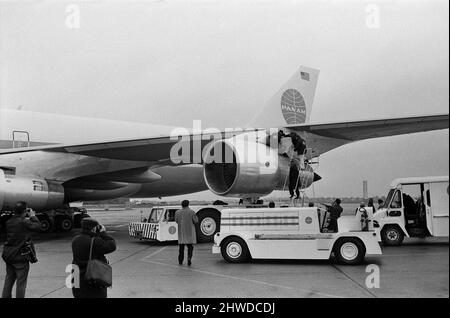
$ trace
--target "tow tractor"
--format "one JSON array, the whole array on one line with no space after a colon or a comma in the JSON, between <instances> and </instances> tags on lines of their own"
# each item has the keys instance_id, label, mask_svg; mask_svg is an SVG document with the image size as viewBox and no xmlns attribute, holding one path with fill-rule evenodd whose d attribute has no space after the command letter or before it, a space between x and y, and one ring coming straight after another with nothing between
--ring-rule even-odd
<instances>
[{"instance_id":1,"label":"tow tractor","mask_svg":"<svg viewBox=\"0 0 450 318\"><path fill-rule=\"evenodd\" d=\"M156 206L150 210L148 218L141 217L141 221L129 223L129 236L135 238L142 240L153 240L162 242L178 240L178 229L175 220L175 212L180 209L180 206ZM223 205L194 205L189 207L191 209L195 211L198 217L199 221L196 229L198 242L212 242L215 234L219 231L220 225L220 219L221 211L227 206Z\"/></svg>"},{"instance_id":2,"label":"tow tractor","mask_svg":"<svg viewBox=\"0 0 450 318\"><path fill-rule=\"evenodd\" d=\"M358 264L363 261L366 254L375 255L381 255L381 250L372 221L374 211L370 208L359 208L353 216L341 216L338 220L338 232L329 232L327 228L329 213L326 209L314 207L289 207L285 208L231 209L222 209L221 224L221 231L215 235L212 253L221 253L226 262L235 263L243 262L253 259L329 259L333 253L339 263L351 265Z\"/></svg>"}]
</instances>

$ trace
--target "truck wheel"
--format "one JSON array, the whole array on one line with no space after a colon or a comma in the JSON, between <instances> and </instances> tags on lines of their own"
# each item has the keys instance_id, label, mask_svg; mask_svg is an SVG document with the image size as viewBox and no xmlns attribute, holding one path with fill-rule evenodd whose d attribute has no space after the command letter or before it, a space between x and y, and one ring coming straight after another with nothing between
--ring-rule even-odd
<instances>
[{"instance_id":1,"label":"truck wheel","mask_svg":"<svg viewBox=\"0 0 450 318\"><path fill-rule=\"evenodd\" d=\"M52 224L50 220L47 218L43 218L39 220L41 225L41 232L46 233L47 233L51 232L52 228Z\"/></svg>"},{"instance_id":2,"label":"truck wheel","mask_svg":"<svg viewBox=\"0 0 450 318\"><path fill-rule=\"evenodd\" d=\"M208 209L198 213L198 222L196 230L197 230L197 240L201 243L213 242L215 234L219 232L220 226L220 213L216 210L212 209Z\"/></svg>"},{"instance_id":3,"label":"truck wheel","mask_svg":"<svg viewBox=\"0 0 450 318\"><path fill-rule=\"evenodd\" d=\"M221 253L226 262L233 263L241 263L246 261L250 258L250 254L247 245L243 239L236 237L231 237L225 239L221 244Z\"/></svg>"},{"instance_id":4,"label":"truck wheel","mask_svg":"<svg viewBox=\"0 0 450 318\"><path fill-rule=\"evenodd\" d=\"M337 260L340 264L349 265L355 265L360 264L363 260L365 256L366 252L364 244L360 240L353 238L343 238L338 241L334 249L334 253Z\"/></svg>"},{"instance_id":5,"label":"truck wheel","mask_svg":"<svg viewBox=\"0 0 450 318\"><path fill-rule=\"evenodd\" d=\"M59 225L59 227L63 232L67 232L71 230L73 227L73 221L69 218L61 218L58 225Z\"/></svg>"},{"instance_id":6,"label":"truck wheel","mask_svg":"<svg viewBox=\"0 0 450 318\"><path fill-rule=\"evenodd\" d=\"M383 229L381 233L381 237L384 244L390 246L397 246L401 245L404 239L404 234L402 230L397 226L384 226Z\"/></svg>"}]
</instances>

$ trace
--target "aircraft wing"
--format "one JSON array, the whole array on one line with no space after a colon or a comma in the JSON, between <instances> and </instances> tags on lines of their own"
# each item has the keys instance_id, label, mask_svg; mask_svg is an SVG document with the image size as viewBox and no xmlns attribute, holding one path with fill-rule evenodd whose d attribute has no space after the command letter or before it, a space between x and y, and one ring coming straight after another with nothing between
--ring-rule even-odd
<instances>
[{"instance_id":1,"label":"aircraft wing","mask_svg":"<svg viewBox=\"0 0 450 318\"><path fill-rule=\"evenodd\" d=\"M322 124L305 124L286 126L288 129L305 133L307 137L307 146L314 149L314 155L316 156L347 143L366 139L444 129L449 128L449 114L422 116L372 120L328 123ZM144 161L159 162L163 164L170 164L172 147L179 141L184 142L183 139L175 139L168 136L160 136L151 138L126 140L79 145L58 145L27 148L21 148L4 151L0 151L0 154L35 151L44 151L76 154L111 159L135 161ZM225 133L208 134L208 140L201 140L200 135L190 135L182 136L191 143L197 139L202 148L213 139L217 140L225 137Z\"/></svg>"},{"instance_id":2,"label":"aircraft wing","mask_svg":"<svg viewBox=\"0 0 450 318\"><path fill-rule=\"evenodd\" d=\"M307 146L314 149L313 154L316 156L347 143L368 139L421 132L444 129L449 128L449 114L441 114L443 115L421 116L359 121L341 122L318 124L293 125L286 127L292 130L306 133Z\"/></svg>"}]
</instances>

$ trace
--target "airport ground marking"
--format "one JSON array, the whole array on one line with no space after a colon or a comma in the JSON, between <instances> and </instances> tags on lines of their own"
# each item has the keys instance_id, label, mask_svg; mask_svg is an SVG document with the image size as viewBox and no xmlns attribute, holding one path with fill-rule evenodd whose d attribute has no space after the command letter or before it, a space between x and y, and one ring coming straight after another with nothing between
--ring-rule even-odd
<instances>
[{"instance_id":1,"label":"airport ground marking","mask_svg":"<svg viewBox=\"0 0 450 318\"><path fill-rule=\"evenodd\" d=\"M144 261L149 258L153 256L158 254L166 249L167 249L168 246L164 246L166 247L163 247L160 249L154 252L149 255L148 255L141 260Z\"/></svg>"},{"instance_id":2,"label":"airport ground marking","mask_svg":"<svg viewBox=\"0 0 450 318\"><path fill-rule=\"evenodd\" d=\"M308 294L314 294L330 298L344 298L341 296L333 295L325 293L288 286L275 284L257 280L250 279L234 276L217 273L202 270L192 269L194 268L181 267L178 265L149 260L147 257L142 260L145 262L163 266L195 272L199 273L218 277L227 279L231 279L235 280L244 281L257 284L274 287L278 288L304 292Z\"/></svg>"},{"instance_id":3,"label":"airport ground marking","mask_svg":"<svg viewBox=\"0 0 450 318\"><path fill-rule=\"evenodd\" d=\"M333 264L332 267L335 268L335 269L349 280L358 287L369 294L374 298L378 298L374 293L369 290L364 286L360 283L354 279L349 275L346 273L336 265Z\"/></svg>"}]
</instances>

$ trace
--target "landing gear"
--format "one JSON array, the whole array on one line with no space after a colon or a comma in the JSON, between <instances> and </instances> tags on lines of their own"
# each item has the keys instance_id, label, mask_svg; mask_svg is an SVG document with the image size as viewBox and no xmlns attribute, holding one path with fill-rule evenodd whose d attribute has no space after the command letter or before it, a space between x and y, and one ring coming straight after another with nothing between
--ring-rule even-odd
<instances>
[{"instance_id":1,"label":"landing gear","mask_svg":"<svg viewBox=\"0 0 450 318\"><path fill-rule=\"evenodd\" d=\"M59 229L64 232L69 232L73 227L73 219L67 216L65 216L63 217L57 218L58 228Z\"/></svg>"}]
</instances>

